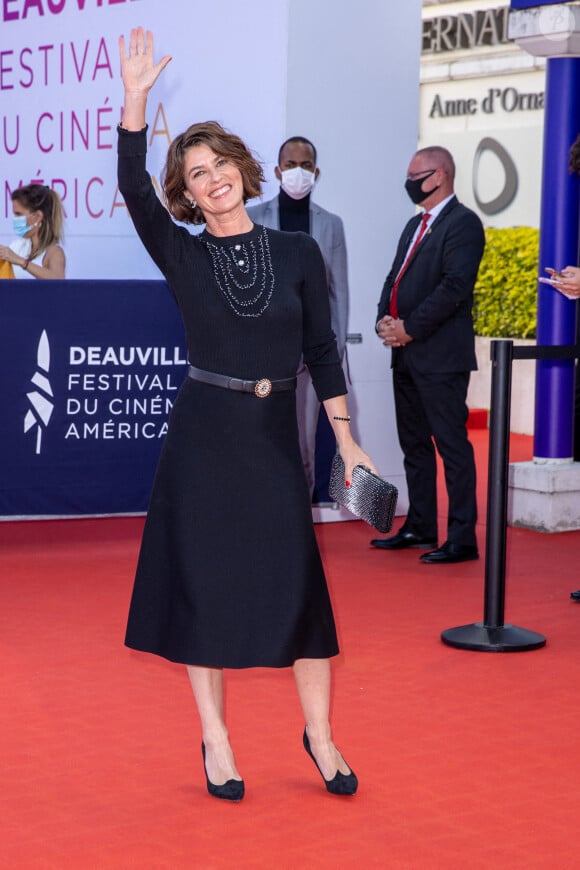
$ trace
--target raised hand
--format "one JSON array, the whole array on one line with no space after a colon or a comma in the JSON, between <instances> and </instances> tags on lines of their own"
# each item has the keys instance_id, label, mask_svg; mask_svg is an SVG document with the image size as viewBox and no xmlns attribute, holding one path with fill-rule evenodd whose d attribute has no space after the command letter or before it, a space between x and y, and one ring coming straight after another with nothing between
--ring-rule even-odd
<instances>
[{"instance_id":1,"label":"raised hand","mask_svg":"<svg viewBox=\"0 0 580 870\"><path fill-rule=\"evenodd\" d=\"M123 118L123 126L130 130L137 130L144 126L147 95L161 73L171 60L171 56L165 56L155 65L154 60L154 48L153 35L151 31L144 31L142 27L131 29L128 54L126 48L124 36L119 37L119 47L122 76L125 92L125 104Z\"/></svg>"}]
</instances>

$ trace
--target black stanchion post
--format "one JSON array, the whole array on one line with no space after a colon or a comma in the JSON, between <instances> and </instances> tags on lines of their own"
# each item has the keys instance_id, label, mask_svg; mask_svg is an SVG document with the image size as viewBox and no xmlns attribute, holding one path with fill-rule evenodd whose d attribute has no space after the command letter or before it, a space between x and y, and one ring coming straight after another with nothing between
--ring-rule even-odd
<instances>
[{"instance_id":1,"label":"black stanchion post","mask_svg":"<svg viewBox=\"0 0 580 870\"><path fill-rule=\"evenodd\" d=\"M507 509L511 375L513 355L513 341L491 341L492 381L491 392L487 514L487 525L485 563L484 621L445 630L441 636L444 643L457 648L481 651L522 651L540 648L547 642L543 635L516 626L504 624Z\"/></svg>"},{"instance_id":2,"label":"black stanchion post","mask_svg":"<svg viewBox=\"0 0 580 870\"><path fill-rule=\"evenodd\" d=\"M484 619L485 626L501 626L504 621L506 544L509 438L513 352L513 341L491 341L491 357L492 367L489 433L488 474L485 564Z\"/></svg>"}]
</instances>

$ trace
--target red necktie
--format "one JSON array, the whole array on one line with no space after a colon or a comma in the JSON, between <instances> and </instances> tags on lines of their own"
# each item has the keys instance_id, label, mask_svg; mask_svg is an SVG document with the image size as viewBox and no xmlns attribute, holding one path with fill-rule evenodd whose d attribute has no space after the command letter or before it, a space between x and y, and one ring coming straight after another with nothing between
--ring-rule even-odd
<instances>
[{"instance_id":1,"label":"red necktie","mask_svg":"<svg viewBox=\"0 0 580 870\"><path fill-rule=\"evenodd\" d=\"M426 231L427 224L431 216L429 213L424 213L422 216L420 229L414 242L406 257L404 262L395 280L391 293L389 308L389 315L398 319L397 296L398 288L401 280L407 269Z\"/></svg>"}]
</instances>

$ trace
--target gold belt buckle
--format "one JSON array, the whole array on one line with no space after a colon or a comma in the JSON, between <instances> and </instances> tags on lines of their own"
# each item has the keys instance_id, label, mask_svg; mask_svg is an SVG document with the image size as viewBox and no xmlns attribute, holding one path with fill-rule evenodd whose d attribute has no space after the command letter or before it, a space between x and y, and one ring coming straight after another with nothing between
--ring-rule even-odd
<instances>
[{"instance_id":1,"label":"gold belt buckle","mask_svg":"<svg viewBox=\"0 0 580 870\"><path fill-rule=\"evenodd\" d=\"M264 398L270 395L272 391L272 382L267 378L262 378L256 382L254 389L255 395L259 398Z\"/></svg>"}]
</instances>

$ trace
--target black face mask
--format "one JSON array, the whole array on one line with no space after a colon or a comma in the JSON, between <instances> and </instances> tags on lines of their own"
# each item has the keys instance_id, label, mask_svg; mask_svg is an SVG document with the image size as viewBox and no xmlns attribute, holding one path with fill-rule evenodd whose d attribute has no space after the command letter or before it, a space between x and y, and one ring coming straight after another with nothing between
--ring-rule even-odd
<instances>
[{"instance_id":1,"label":"black face mask","mask_svg":"<svg viewBox=\"0 0 580 870\"><path fill-rule=\"evenodd\" d=\"M410 198L414 204L418 205L421 203L437 190L439 189L440 185L438 185L432 189L427 191L423 191L422 186L425 181L438 170L434 169L419 179L407 179L405 183L405 188Z\"/></svg>"}]
</instances>

